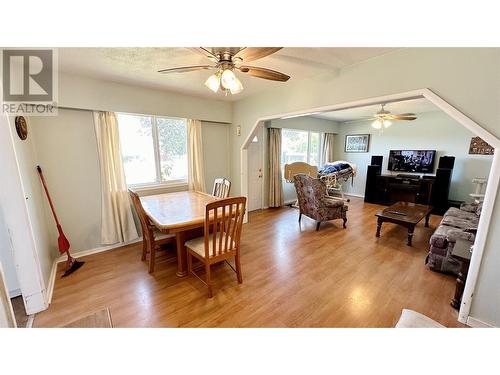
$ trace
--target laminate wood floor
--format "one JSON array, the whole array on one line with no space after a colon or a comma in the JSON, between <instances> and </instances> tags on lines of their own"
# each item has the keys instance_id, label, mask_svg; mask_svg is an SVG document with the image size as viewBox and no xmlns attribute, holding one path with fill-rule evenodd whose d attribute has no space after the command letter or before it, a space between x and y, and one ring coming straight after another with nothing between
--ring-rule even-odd
<instances>
[{"instance_id":1,"label":"laminate wood floor","mask_svg":"<svg viewBox=\"0 0 500 375\"><path fill-rule=\"evenodd\" d=\"M430 271L424 263L428 248L428 240L442 217L432 215L429 229L421 223L416 227L412 247L406 246L407 232L405 228L384 222L380 238L375 238L376 222L375 214L382 206L364 203L361 199L352 199L348 215L347 229L342 229L342 220L322 224L320 231L315 232L315 222L303 216L301 225L297 222L299 210L292 208L269 209L250 213L248 224L243 225L241 250L242 256L243 284L238 284L235 273L224 263L213 268L214 297L208 300L205 286L194 277L180 278L176 276L175 250L169 248L158 257L154 275L147 274L147 263L140 261L141 252L139 244L85 257L85 265L69 277L61 279L63 264L59 265L52 302L49 308L35 317L34 327L64 326L76 318L108 307L113 315L113 327L393 327L404 308L414 309L449 327L462 327L457 321L457 313L449 304L454 292L455 277Z\"/></svg>"}]
</instances>

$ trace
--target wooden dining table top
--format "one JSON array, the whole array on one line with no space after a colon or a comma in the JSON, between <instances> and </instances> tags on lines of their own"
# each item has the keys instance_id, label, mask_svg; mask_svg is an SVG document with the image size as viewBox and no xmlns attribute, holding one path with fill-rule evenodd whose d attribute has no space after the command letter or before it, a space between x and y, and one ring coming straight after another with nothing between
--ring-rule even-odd
<instances>
[{"instance_id":1,"label":"wooden dining table top","mask_svg":"<svg viewBox=\"0 0 500 375\"><path fill-rule=\"evenodd\" d=\"M218 200L219 198L205 193L192 191L180 191L182 192L166 193L139 197L146 213L154 225L159 229L166 232L176 232L190 227L194 227L203 225L205 218L207 204Z\"/></svg>"}]
</instances>

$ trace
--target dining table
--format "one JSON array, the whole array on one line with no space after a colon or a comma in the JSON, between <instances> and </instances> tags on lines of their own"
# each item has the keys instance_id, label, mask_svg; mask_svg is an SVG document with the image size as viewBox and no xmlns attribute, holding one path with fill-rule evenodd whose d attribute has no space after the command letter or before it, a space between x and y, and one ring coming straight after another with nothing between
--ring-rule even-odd
<instances>
[{"instance_id":1,"label":"dining table","mask_svg":"<svg viewBox=\"0 0 500 375\"><path fill-rule=\"evenodd\" d=\"M179 192L165 193L139 197L145 212L152 224L156 226L161 232L168 234L174 234L176 238L177 264L177 269L176 276L183 277L187 275L187 254L185 244L189 237L195 235L201 235L198 230L204 227L207 204L219 200L217 197L202 192L192 191L183 191Z\"/></svg>"}]
</instances>

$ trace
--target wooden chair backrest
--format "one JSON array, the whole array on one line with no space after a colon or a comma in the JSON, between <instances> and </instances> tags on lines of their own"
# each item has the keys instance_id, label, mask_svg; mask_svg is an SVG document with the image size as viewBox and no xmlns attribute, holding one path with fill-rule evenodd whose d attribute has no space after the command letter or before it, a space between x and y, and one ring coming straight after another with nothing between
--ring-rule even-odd
<instances>
[{"instance_id":1,"label":"wooden chair backrest","mask_svg":"<svg viewBox=\"0 0 500 375\"><path fill-rule=\"evenodd\" d=\"M143 233L147 233L150 229L150 224L149 219L146 214L144 210L139 196L134 190L130 189L128 189L129 194L138 216L141 224L141 226Z\"/></svg>"},{"instance_id":2,"label":"wooden chair backrest","mask_svg":"<svg viewBox=\"0 0 500 375\"><path fill-rule=\"evenodd\" d=\"M220 198L227 198L229 195L231 184L231 183L228 179L224 178L216 178L214 182L213 190L212 195L217 197Z\"/></svg>"},{"instance_id":3,"label":"wooden chair backrest","mask_svg":"<svg viewBox=\"0 0 500 375\"><path fill-rule=\"evenodd\" d=\"M211 256L216 256L223 255L229 252L235 251L239 251L241 231L246 204L246 197L236 197L223 199L207 204L206 209L206 214L204 226L205 254L207 260ZM211 241L211 245L212 254L209 254Z\"/></svg>"}]
</instances>

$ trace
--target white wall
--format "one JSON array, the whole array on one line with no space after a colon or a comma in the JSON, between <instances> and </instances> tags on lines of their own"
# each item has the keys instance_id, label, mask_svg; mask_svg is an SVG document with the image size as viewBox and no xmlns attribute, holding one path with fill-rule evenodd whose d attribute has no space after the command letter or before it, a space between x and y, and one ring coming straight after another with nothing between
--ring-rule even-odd
<instances>
[{"instance_id":1,"label":"white wall","mask_svg":"<svg viewBox=\"0 0 500 375\"><path fill-rule=\"evenodd\" d=\"M37 153L37 163L41 166L60 222L66 235L70 242L72 252L91 249L99 246L101 226L101 196L99 164L92 112L81 110L68 110L60 109L58 116L32 118L30 126ZM51 233L51 242L56 245L57 233L49 206L45 204L45 214Z\"/></svg>"},{"instance_id":2,"label":"white wall","mask_svg":"<svg viewBox=\"0 0 500 375\"><path fill-rule=\"evenodd\" d=\"M319 132L338 133L339 129L339 123L331 120L306 116L307 117L297 117L286 119L277 119L266 122L266 127L283 128L302 130L307 130Z\"/></svg>"},{"instance_id":3,"label":"white wall","mask_svg":"<svg viewBox=\"0 0 500 375\"><path fill-rule=\"evenodd\" d=\"M326 75L296 82L291 81L285 85L244 99L235 103L233 113L233 126L241 125L241 137L232 131L231 153L232 163L231 175L234 182L234 194L241 191L241 180L246 180L247 176L241 173L241 147L259 118L295 111L306 110L322 106L339 104L362 99L426 88L430 89L496 136L500 138L500 89L500 48L410 48L395 51L343 69L336 74ZM497 191L497 201L491 228L489 232L480 276L472 304L471 316L494 325L500 326L500 273L497 268L500 263L500 198Z\"/></svg>"},{"instance_id":4,"label":"white wall","mask_svg":"<svg viewBox=\"0 0 500 375\"><path fill-rule=\"evenodd\" d=\"M58 116L31 118L30 125L31 137L36 146L36 162L42 167L60 222L71 244L71 251L76 252L100 247L101 219L101 190L98 154L92 112L84 110L59 109ZM204 163L207 188L210 192L215 177L224 176L229 177L229 125L220 123L202 122L202 139L204 151ZM57 233L47 204L45 210L45 220L49 225L51 245L56 247ZM143 195L183 190L187 190L187 185L173 188L164 188L157 190L140 192Z\"/></svg>"},{"instance_id":5,"label":"white wall","mask_svg":"<svg viewBox=\"0 0 500 375\"><path fill-rule=\"evenodd\" d=\"M3 266L4 275L9 294L11 298L20 295L21 293L20 285L17 276L17 272L14 259L14 255L12 246L9 235L8 230L4 217L4 213L0 203L0 262Z\"/></svg>"},{"instance_id":6,"label":"white wall","mask_svg":"<svg viewBox=\"0 0 500 375\"><path fill-rule=\"evenodd\" d=\"M184 118L190 118L208 121L231 123L232 117L232 106L230 102L214 99L200 98L177 93L129 85L68 74L60 72L58 77L59 97L59 106L84 109L159 115Z\"/></svg>"},{"instance_id":7,"label":"white wall","mask_svg":"<svg viewBox=\"0 0 500 375\"><path fill-rule=\"evenodd\" d=\"M389 150L413 149L436 150L435 169L437 169L439 157L444 155L455 156L455 163L450 190L450 199L470 201L469 193L473 191L475 186L472 182L472 177L488 177L493 156L469 155L468 152L471 138L475 135L442 112L438 111L419 114L416 120L409 122L402 121L396 122L382 133L372 128L369 121L346 123L340 124L334 155L336 160L346 160L357 164L358 173L353 182L349 181L343 185L344 192L364 196L365 190L367 167L370 163L372 154L384 156L382 173L389 174L398 174L387 170ZM370 145L367 153L344 153L345 136L350 134L370 134Z\"/></svg>"},{"instance_id":8,"label":"white wall","mask_svg":"<svg viewBox=\"0 0 500 375\"><path fill-rule=\"evenodd\" d=\"M327 132L336 134L338 131L339 124L334 121L320 118L308 117L295 117L297 118L283 119L277 119L266 122L265 127L265 138L268 139L268 133L267 129L271 127L276 128L283 128L300 130L313 131L323 133ZM294 185L283 180L282 182L284 203L287 204L296 200L296 194ZM265 195L266 207L268 203L269 181L269 160L267 146L264 153L264 160L266 164L266 172L264 175Z\"/></svg>"},{"instance_id":9,"label":"white wall","mask_svg":"<svg viewBox=\"0 0 500 375\"><path fill-rule=\"evenodd\" d=\"M215 178L224 177L230 179L230 159L229 136L230 126L225 124L206 122L202 122L202 136L203 152L204 172L206 188L206 192L212 192L213 185Z\"/></svg>"}]
</instances>

